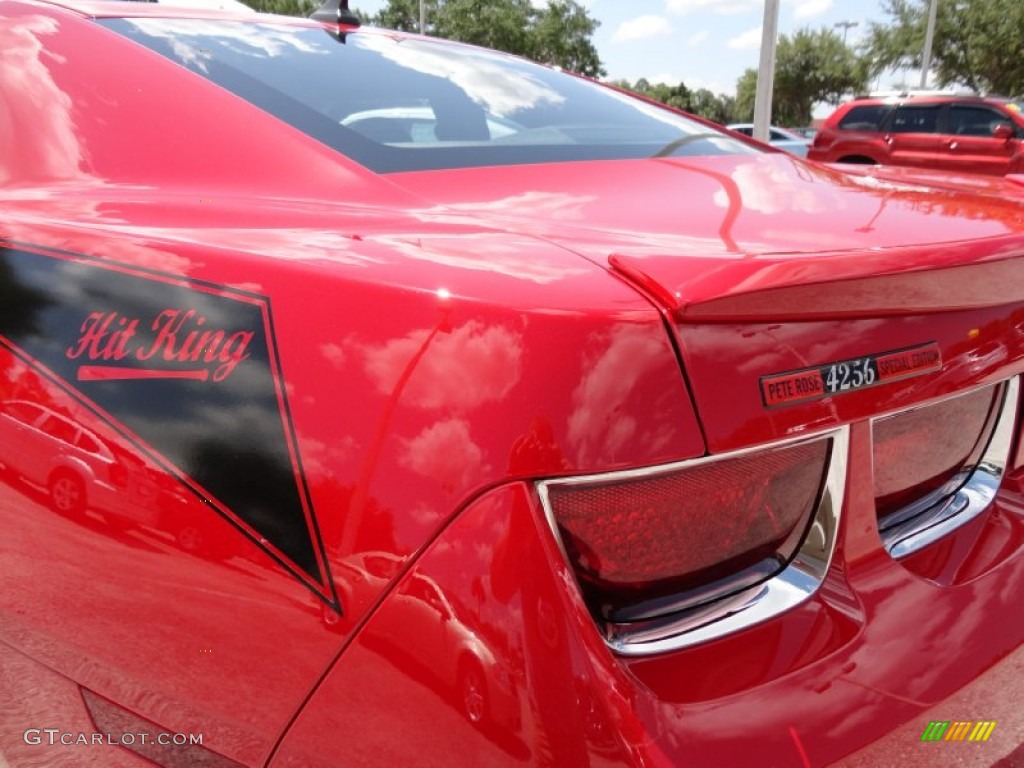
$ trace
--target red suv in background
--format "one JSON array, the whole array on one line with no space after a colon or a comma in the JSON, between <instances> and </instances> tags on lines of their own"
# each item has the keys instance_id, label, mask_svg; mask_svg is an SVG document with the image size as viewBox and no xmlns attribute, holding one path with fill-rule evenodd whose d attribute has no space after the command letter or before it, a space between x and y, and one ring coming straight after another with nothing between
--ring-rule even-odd
<instances>
[{"instance_id":1,"label":"red suv in background","mask_svg":"<svg viewBox=\"0 0 1024 768\"><path fill-rule=\"evenodd\" d=\"M861 98L842 105L824 122L808 152L808 159L828 162L901 165L933 170L945 170L996 175L1024 172L1024 104L1005 99L945 95L895 99Z\"/></svg>"}]
</instances>

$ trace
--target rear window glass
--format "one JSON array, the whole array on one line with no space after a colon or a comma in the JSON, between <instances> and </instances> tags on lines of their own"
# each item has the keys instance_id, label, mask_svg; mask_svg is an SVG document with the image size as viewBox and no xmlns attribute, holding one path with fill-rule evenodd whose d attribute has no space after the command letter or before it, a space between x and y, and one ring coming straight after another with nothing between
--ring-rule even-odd
<instances>
[{"instance_id":1,"label":"rear window glass","mask_svg":"<svg viewBox=\"0 0 1024 768\"><path fill-rule=\"evenodd\" d=\"M852 108L839 122L839 129L854 131L880 131L882 123L891 110L891 106L883 105L865 105Z\"/></svg>"},{"instance_id":2,"label":"rear window glass","mask_svg":"<svg viewBox=\"0 0 1024 768\"><path fill-rule=\"evenodd\" d=\"M678 155L745 154L759 151L700 122L556 70L478 48L369 31L341 34L324 28L232 21L134 18L101 20L102 24L175 61L371 169L386 172L476 166Z\"/></svg>"}]
</instances>

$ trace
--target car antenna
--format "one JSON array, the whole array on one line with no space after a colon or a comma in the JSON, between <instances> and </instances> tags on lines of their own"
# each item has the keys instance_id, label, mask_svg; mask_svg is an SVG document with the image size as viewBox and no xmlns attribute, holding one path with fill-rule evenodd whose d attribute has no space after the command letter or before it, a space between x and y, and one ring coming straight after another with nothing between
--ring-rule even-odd
<instances>
[{"instance_id":1,"label":"car antenna","mask_svg":"<svg viewBox=\"0 0 1024 768\"><path fill-rule=\"evenodd\" d=\"M318 21L334 23L341 25L359 27L361 23L358 17L348 8L348 0L325 0L325 2L310 15L310 18Z\"/></svg>"}]
</instances>

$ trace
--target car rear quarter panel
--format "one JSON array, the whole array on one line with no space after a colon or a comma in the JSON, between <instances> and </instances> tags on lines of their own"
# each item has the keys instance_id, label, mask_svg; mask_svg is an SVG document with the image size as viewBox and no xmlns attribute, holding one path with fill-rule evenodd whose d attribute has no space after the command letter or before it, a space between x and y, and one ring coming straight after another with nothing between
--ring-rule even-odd
<instances>
[{"instance_id":1,"label":"car rear quarter panel","mask_svg":"<svg viewBox=\"0 0 1024 768\"><path fill-rule=\"evenodd\" d=\"M0 110L12 140L0 146L0 290L3 294L0 399L17 396L48 402L159 479L160 516L114 525L91 509L73 521L52 514L41 491L0 483L0 524L10 556L0 567L0 640L9 647L167 730L206 733L206 747L246 765L261 765L304 698L391 584L460 509L489 488L513 478L649 464L699 455L705 448L669 334L655 309L628 285L563 249L536 239L498 233L403 192L204 81L87 21L40 5L7 2L0 17ZM173 466L154 444L176 429L219 442L233 455L259 452L263 426L243 399L211 417L198 399L161 428L126 428L118 404L99 406L22 344L30 342L64 366L89 314L116 307L143 327L164 309L185 310L181 296L243 296L262 313L282 429L291 435L283 467L306 492L307 527L297 533L319 539L324 584L303 580L259 530L257 510L245 520L190 481L192 469ZM14 764L40 756L10 733L0 743ZM79 321L53 326L49 312L82 310ZM125 281L149 287L137 294L116 294ZM234 483L261 483L258 471ZM75 273L93 287L84 296Z\"/></svg>"},{"instance_id":2,"label":"car rear quarter panel","mask_svg":"<svg viewBox=\"0 0 1024 768\"><path fill-rule=\"evenodd\" d=\"M161 263L190 284L238 286L265 295L273 307L273 330L290 424L333 589L338 589L341 613L306 589L252 533L246 537L186 487L184 504L153 527L140 521L126 533L90 516L79 522L55 519L37 497L3 484L4 530L18 530L8 544L20 555L3 569L2 639L40 661L151 720L179 729L205 731L211 747L245 764L258 765L302 698L406 563L474 496L509 478L632 466L699 455L704 448L669 337L657 313L630 288L582 262L572 266L552 247L478 234L453 237L435 251L426 236L360 243L323 232L257 236L281 258L216 247L22 227L18 235L84 253L116 253L119 264L146 267ZM32 397L52 404L127 452L138 440L120 423L116 406L98 416L73 383L51 377L14 344L0 354L6 378ZM225 450L253 451L261 429L242 402L206 422L200 402L179 415L182 427L225 442ZM178 535L184 518L218 556L186 550ZM137 457L150 471L168 471L144 433ZM389 557L395 566L384 575L364 566L367 555ZM304 234L330 252L298 254ZM113 645L109 633L129 616L132 629ZM66 326L57 344L73 347L80 329ZM39 260L76 259L33 245ZM58 302L71 285L56 283L48 298ZM69 583L76 584L73 601L60 599ZM480 302L478 294L502 295L499 302ZM7 243L4 256L27 248ZM96 296L97 307L119 298Z\"/></svg>"}]
</instances>

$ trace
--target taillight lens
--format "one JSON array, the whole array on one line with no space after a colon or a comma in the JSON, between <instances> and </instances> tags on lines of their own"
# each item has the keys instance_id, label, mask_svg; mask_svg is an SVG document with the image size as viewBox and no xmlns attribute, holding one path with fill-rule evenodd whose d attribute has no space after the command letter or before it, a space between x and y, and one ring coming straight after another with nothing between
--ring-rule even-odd
<instances>
[{"instance_id":1,"label":"taillight lens","mask_svg":"<svg viewBox=\"0 0 1024 768\"><path fill-rule=\"evenodd\" d=\"M740 591L778 574L796 554L807 532L823 488L832 440L817 439L719 459L711 458L655 470L545 482L540 486L545 506L579 582L585 600L595 618L614 623L637 621L687 610Z\"/></svg>"},{"instance_id":2,"label":"taillight lens","mask_svg":"<svg viewBox=\"0 0 1024 768\"><path fill-rule=\"evenodd\" d=\"M877 515L883 531L907 518L906 510L913 511L913 506L923 498L935 503L957 491L980 461L993 433L1002 397L1002 387L991 386L930 405L877 420L873 425L875 493Z\"/></svg>"}]
</instances>

